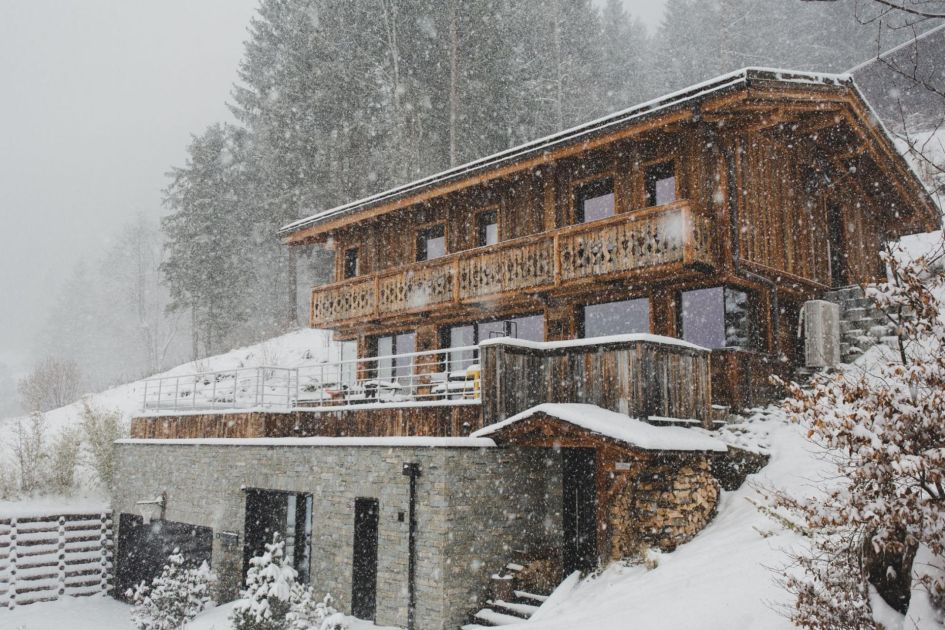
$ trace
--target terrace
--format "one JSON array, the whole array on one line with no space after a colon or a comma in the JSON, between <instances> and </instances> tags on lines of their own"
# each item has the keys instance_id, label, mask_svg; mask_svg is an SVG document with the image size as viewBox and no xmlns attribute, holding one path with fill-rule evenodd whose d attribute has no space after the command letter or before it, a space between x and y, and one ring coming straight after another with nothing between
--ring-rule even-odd
<instances>
[{"instance_id":1,"label":"terrace","mask_svg":"<svg viewBox=\"0 0 945 630\"><path fill-rule=\"evenodd\" d=\"M707 425L710 421L711 393L709 351L675 339L648 335L623 335L614 337L538 343L506 338L491 339L476 346L318 364L293 368L261 367L151 379L144 384L141 415L132 421L133 438L196 438L325 436L462 436L543 402L579 402L593 404L642 419Z\"/></svg>"}]
</instances>

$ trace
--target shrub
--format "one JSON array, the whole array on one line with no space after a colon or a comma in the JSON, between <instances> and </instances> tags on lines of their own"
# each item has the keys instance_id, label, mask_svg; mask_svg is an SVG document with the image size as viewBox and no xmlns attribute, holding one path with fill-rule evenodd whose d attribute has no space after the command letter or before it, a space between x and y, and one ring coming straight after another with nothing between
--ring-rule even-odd
<instances>
[{"instance_id":1,"label":"shrub","mask_svg":"<svg viewBox=\"0 0 945 630\"><path fill-rule=\"evenodd\" d=\"M78 365L73 361L47 357L37 364L27 376L17 382L17 387L23 408L30 412L44 412L64 406L74 401L78 396L80 380L80 373Z\"/></svg>"},{"instance_id":2,"label":"shrub","mask_svg":"<svg viewBox=\"0 0 945 630\"><path fill-rule=\"evenodd\" d=\"M215 578L205 562L196 568L186 566L184 557L176 548L162 571L161 575L155 578L149 587L143 582L133 591L129 589L127 595L133 600L132 622L138 630L180 630L201 612L212 605L210 594L210 587Z\"/></svg>"},{"instance_id":3,"label":"shrub","mask_svg":"<svg viewBox=\"0 0 945 630\"><path fill-rule=\"evenodd\" d=\"M47 465L49 457L46 442L46 424L45 417L40 413L33 413L27 424L21 419L17 420L14 434L13 449L19 474L19 485L20 491L27 494L32 493L43 488L46 484Z\"/></svg>"},{"instance_id":4,"label":"shrub","mask_svg":"<svg viewBox=\"0 0 945 630\"><path fill-rule=\"evenodd\" d=\"M103 486L110 490L113 482L115 462L115 454L114 441L128 435L119 410L103 410L96 407L86 398L83 403L81 424L90 453L92 465Z\"/></svg>"},{"instance_id":5,"label":"shrub","mask_svg":"<svg viewBox=\"0 0 945 630\"><path fill-rule=\"evenodd\" d=\"M51 460L50 481L53 489L61 493L67 493L74 487L76 467L82 442L82 431L77 427L64 427L56 437L53 443L50 455Z\"/></svg>"}]
</instances>

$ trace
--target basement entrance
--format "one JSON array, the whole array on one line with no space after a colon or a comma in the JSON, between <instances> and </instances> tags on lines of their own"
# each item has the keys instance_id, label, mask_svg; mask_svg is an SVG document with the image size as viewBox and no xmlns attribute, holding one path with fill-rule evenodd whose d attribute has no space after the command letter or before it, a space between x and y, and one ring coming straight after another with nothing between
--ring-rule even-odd
<instances>
[{"instance_id":1,"label":"basement entrance","mask_svg":"<svg viewBox=\"0 0 945 630\"><path fill-rule=\"evenodd\" d=\"M563 512L563 540L562 561L563 575L567 576L576 571L588 572L597 566L596 510L597 506L595 475L597 466L596 450L592 448L562 448Z\"/></svg>"},{"instance_id":2,"label":"basement entrance","mask_svg":"<svg viewBox=\"0 0 945 630\"><path fill-rule=\"evenodd\" d=\"M302 583L309 583L310 579L312 520L312 496L308 494L253 489L246 491L246 505L243 576L245 580L251 558L265 553L265 545L271 543L276 533L284 542L284 561L298 572L298 580Z\"/></svg>"},{"instance_id":3,"label":"basement entrance","mask_svg":"<svg viewBox=\"0 0 945 630\"><path fill-rule=\"evenodd\" d=\"M355 511L352 580L352 615L359 619L373 621L376 615L377 578L379 503L377 499L367 498L356 498Z\"/></svg>"}]
</instances>

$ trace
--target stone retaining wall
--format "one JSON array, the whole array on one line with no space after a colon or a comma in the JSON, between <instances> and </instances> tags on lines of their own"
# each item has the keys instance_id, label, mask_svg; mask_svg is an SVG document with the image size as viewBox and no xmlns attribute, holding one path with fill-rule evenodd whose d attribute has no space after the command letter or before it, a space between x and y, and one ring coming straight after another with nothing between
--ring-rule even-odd
<instances>
[{"instance_id":1,"label":"stone retaining wall","mask_svg":"<svg viewBox=\"0 0 945 630\"><path fill-rule=\"evenodd\" d=\"M350 607L354 501L359 497L378 498L380 507L378 545L377 624L402 626L406 624L408 531L407 519L400 521L397 514L408 510L408 478L401 473L404 462L420 462L423 472L418 484L417 629L455 628L486 590L489 576L506 562L515 549L537 548L560 539L560 483L548 484L550 460L542 449L344 446L241 446L135 442L118 444L114 513L137 512L135 502L167 491L166 519L239 533L240 545L227 545L214 538L212 567L220 576L220 595L224 601L236 596L241 579L246 487L313 494L314 498L312 553L312 580L320 591L330 592L346 611Z\"/></svg>"}]
</instances>

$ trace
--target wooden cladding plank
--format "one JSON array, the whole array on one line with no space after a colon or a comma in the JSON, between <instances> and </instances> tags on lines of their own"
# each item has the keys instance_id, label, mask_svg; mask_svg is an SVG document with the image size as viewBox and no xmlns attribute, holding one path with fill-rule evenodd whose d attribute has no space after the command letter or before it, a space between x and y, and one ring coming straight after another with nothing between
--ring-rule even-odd
<instances>
[{"instance_id":1,"label":"wooden cladding plank","mask_svg":"<svg viewBox=\"0 0 945 630\"><path fill-rule=\"evenodd\" d=\"M406 436L450 437L465 436L482 426L480 405L475 404L410 407L361 408L357 406L340 407L336 410L300 411L288 413L244 412L147 418L134 418L130 437L138 439L171 439L285 437Z\"/></svg>"},{"instance_id":2,"label":"wooden cladding plank","mask_svg":"<svg viewBox=\"0 0 945 630\"><path fill-rule=\"evenodd\" d=\"M709 353L642 341L548 350L538 350L500 344L484 346L482 350L483 380L483 421L487 424L500 421L536 405L547 402L588 403L639 418L660 416L709 421L711 405L711 383Z\"/></svg>"}]
</instances>

